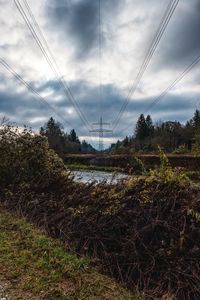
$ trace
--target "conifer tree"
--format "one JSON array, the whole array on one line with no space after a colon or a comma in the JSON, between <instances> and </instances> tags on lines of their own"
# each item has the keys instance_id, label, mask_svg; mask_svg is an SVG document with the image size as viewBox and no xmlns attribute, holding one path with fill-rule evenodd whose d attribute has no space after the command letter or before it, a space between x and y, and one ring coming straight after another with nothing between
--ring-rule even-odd
<instances>
[{"instance_id":1,"label":"conifer tree","mask_svg":"<svg viewBox=\"0 0 200 300\"><path fill-rule=\"evenodd\" d=\"M148 135L148 130L146 120L143 114L142 113L139 117L139 118L136 125L135 135L137 139L142 140Z\"/></svg>"}]
</instances>

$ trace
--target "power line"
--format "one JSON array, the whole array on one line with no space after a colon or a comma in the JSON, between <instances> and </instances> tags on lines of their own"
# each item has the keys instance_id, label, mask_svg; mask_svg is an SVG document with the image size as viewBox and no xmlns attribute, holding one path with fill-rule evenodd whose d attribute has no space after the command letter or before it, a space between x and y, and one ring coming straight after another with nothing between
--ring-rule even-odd
<instances>
[{"instance_id":1,"label":"power line","mask_svg":"<svg viewBox=\"0 0 200 300\"><path fill-rule=\"evenodd\" d=\"M149 49L141 67L137 76L133 84L125 101L121 108L119 113L118 116L114 122L114 128L116 128L128 104L130 100L131 95L134 94L135 91L141 79L149 64L158 44L161 39L164 32L178 4L178 0L171 0L163 17L160 24L158 29L153 39Z\"/></svg>"},{"instance_id":2,"label":"power line","mask_svg":"<svg viewBox=\"0 0 200 300\"><path fill-rule=\"evenodd\" d=\"M35 26L38 30L43 42L45 45L49 53L49 55L53 62L56 68L56 72L58 80L60 81L65 92L68 91L68 94L64 93L67 95L65 96L70 96L69 100L72 105L73 105L75 109L82 121L86 126L86 127L90 126L88 121L87 119L81 111L79 106L76 100L73 95L71 90L69 86L63 78L63 77L60 72L58 66L46 39L45 38L41 30L39 25L36 20L32 11L29 5L26 0L23 0L28 11L32 19Z\"/></svg>"},{"instance_id":3,"label":"power line","mask_svg":"<svg viewBox=\"0 0 200 300\"><path fill-rule=\"evenodd\" d=\"M0 58L0 64L5 68L6 68L9 73L10 73L29 90L35 95L36 95L38 99L52 110L64 123L71 127L73 126L67 121L56 111L54 107L49 104L45 99L45 98L40 95L33 87L18 74L4 59Z\"/></svg>"},{"instance_id":4,"label":"power line","mask_svg":"<svg viewBox=\"0 0 200 300\"><path fill-rule=\"evenodd\" d=\"M198 56L182 73L175 79L167 89L165 89L160 96L156 98L146 110L144 113L146 113L148 111L162 99L168 92L170 90L184 77L197 65L195 64L198 64L200 60L200 56Z\"/></svg>"},{"instance_id":5,"label":"power line","mask_svg":"<svg viewBox=\"0 0 200 300\"><path fill-rule=\"evenodd\" d=\"M144 60L140 68L139 72L136 77L135 81L134 81L132 86L129 91L128 95L125 101L122 106L118 115L114 122L115 129L119 122L121 117L125 110L127 105L130 100L131 94L133 94L135 91L138 85L140 80L143 75L152 56L156 48L158 41L159 43L159 38L161 38L162 29L166 21L169 16L171 10L173 6L171 6L174 1L175 0L171 0L169 3L167 8L156 33L148 50Z\"/></svg>"},{"instance_id":6,"label":"power line","mask_svg":"<svg viewBox=\"0 0 200 300\"><path fill-rule=\"evenodd\" d=\"M39 30L40 38L39 37L36 31L30 21L28 17L19 0L14 0L14 2L17 8L31 33L31 34L38 45L46 60L52 70L56 76L57 79L60 86L64 92L67 97L69 101L73 106L78 114L83 124L89 129L90 126L88 121L83 114L80 109L78 104L75 99L72 93L70 88L63 79L59 71L55 60L50 49L46 40L43 35L41 30L27 2L23 0L24 3L32 20L35 27L35 28ZM46 47L48 51L49 52L47 52L40 39L41 38Z\"/></svg>"},{"instance_id":7,"label":"power line","mask_svg":"<svg viewBox=\"0 0 200 300\"><path fill-rule=\"evenodd\" d=\"M143 114L145 114L155 106L170 90L174 87L190 72L200 61L200 55L198 56L197 56L189 66L174 80L160 95L154 99L154 101L144 110ZM128 126L120 131L120 133L121 133L126 130L133 126L131 125Z\"/></svg>"},{"instance_id":8,"label":"power line","mask_svg":"<svg viewBox=\"0 0 200 300\"><path fill-rule=\"evenodd\" d=\"M102 30L101 25L102 27L101 20L101 0L98 0L99 8L99 21L98 19L99 23L99 106L101 105L102 97L102 72L101 68L102 58L102 32L101 32Z\"/></svg>"},{"instance_id":9,"label":"power line","mask_svg":"<svg viewBox=\"0 0 200 300\"><path fill-rule=\"evenodd\" d=\"M70 88L62 78L62 76L59 71L58 67L52 53L44 36L32 12L30 7L27 2L28 1L23 0L24 3L35 26L38 30L40 34L40 36L47 49L49 53L50 54L47 53L31 23L30 22L25 12L19 2L19 0L16 0L20 6L20 13L25 14L25 16L28 22L28 24L27 23L25 19L25 21L27 25L29 24L32 28L34 35L37 39L36 43L39 39L40 44L39 46L41 50L42 50L40 46L42 46L43 50L42 52L46 54L45 59L46 57L48 64L50 60L50 64L51 68L56 76L59 83L59 84L63 90L68 99L75 109L79 116L82 122L87 126L89 126L89 124L87 120L82 113L72 93ZM52 64L52 60L53 62L55 64Z\"/></svg>"},{"instance_id":10,"label":"power line","mask_svg":"<svg viewBox=\"0 0 200 300\"><path fill-rule=\"evenodd\" d=\"M119 112L113 123L114 125L113 130L117 127L119 123L132 96L135 92L144 74L159 43L168 25L177 6L179 2L179 0L170 0L170 1L164 14L158 28L154 37L151 43L144 60L137 75L135 80L134 80L133 84L130 89L128 95Z\"/></svg>"}]
</instances>

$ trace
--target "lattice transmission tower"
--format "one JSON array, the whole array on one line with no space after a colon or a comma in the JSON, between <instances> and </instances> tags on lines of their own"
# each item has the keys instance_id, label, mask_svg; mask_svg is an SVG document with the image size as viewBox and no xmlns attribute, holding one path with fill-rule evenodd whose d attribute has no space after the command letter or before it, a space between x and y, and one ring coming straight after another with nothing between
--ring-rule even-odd
<instances>
[{"instance_id":1,"label":"lattice transmission tower","mask_svg":"<svg viewBox=\"0 0 200 300\"><path fill-rule=\"evenodd\" d=\"M101 153L104 149L104 133L111 133L114 131L107 129L103 128L104 125L110 125L110 123L104 122L103 121L102 117L100 117L100 122L96 123L94 123L91 125L98 126L100 127L98 129L90 130L90 132L94 133L98 133L99 135L99 150Z\"/></svg>"}]
</instances>

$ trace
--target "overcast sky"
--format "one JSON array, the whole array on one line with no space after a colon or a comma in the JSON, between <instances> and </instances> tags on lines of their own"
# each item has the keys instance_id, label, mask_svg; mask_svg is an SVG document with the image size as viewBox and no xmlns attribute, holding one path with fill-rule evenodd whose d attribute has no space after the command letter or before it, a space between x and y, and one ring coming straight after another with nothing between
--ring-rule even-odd
<instances>
[{"instance_id":1,"label":"overcast sky","mask_svg":"<svg viewBox=\"0 0 200 300\"><path fill-rule=\"evenodd\" d=\"M99 0L27 0L55 59L63 79L67 82L75 99L79 106L81 111L90 124L99 121L100 116L107 122L112 124L125 100L132 85L155 33L170 1L164 0L101 0L101 60L99 53ZM118 126L112 135L107 136L107 143L112 142L126 135L132 135L135 120L164 89L200 54L200 0L180 0L178 5L162 38L152 59ZM82 123L78 114L67 98L56 77L47 63L41 51L31 35L13 0L0 0L0 57L6 60L12 68L40 93L71 126L65 125L65 131L75 128L80 137L91 141L91 136ZM0 65L0 115L5 115L11 120L20 124L25 123L37 129L47 121L50 116L54 116L59 122L64 123L58 116L42 103ZM183 122L192 117L194 110L200 107L200 63L156 105L149 111L154 121L165 120L177 120ZM92 134L94 141L96 135ZM19 2L24 5L23 0Z\"/></svg>"}]
</instances>

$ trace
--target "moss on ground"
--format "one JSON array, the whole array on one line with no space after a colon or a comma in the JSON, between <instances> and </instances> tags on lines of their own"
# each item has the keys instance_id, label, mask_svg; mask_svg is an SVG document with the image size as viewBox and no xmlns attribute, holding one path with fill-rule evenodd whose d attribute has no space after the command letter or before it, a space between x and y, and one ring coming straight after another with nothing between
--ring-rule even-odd
<instances>
[{"instance_id":1,"label":"moss on ground","mask_svg":"<svg viewBox=\"0 0 200 300\"><path fill-rule=\"evenodd\" d=\"M134 295L122 287L110 278L100 274L90 266L90 261L86 258L81 258L69 253L65 250L66 246L61 242L48 237L25 220L18 217L0 208L0 282L6 285L6 289L10 299L45 299L54 300L58 299L62 300L67 299L71 300L75 299L79 300L84 299L128 299L137 300L140 298Z\"/></svg>"}]
</instances>

